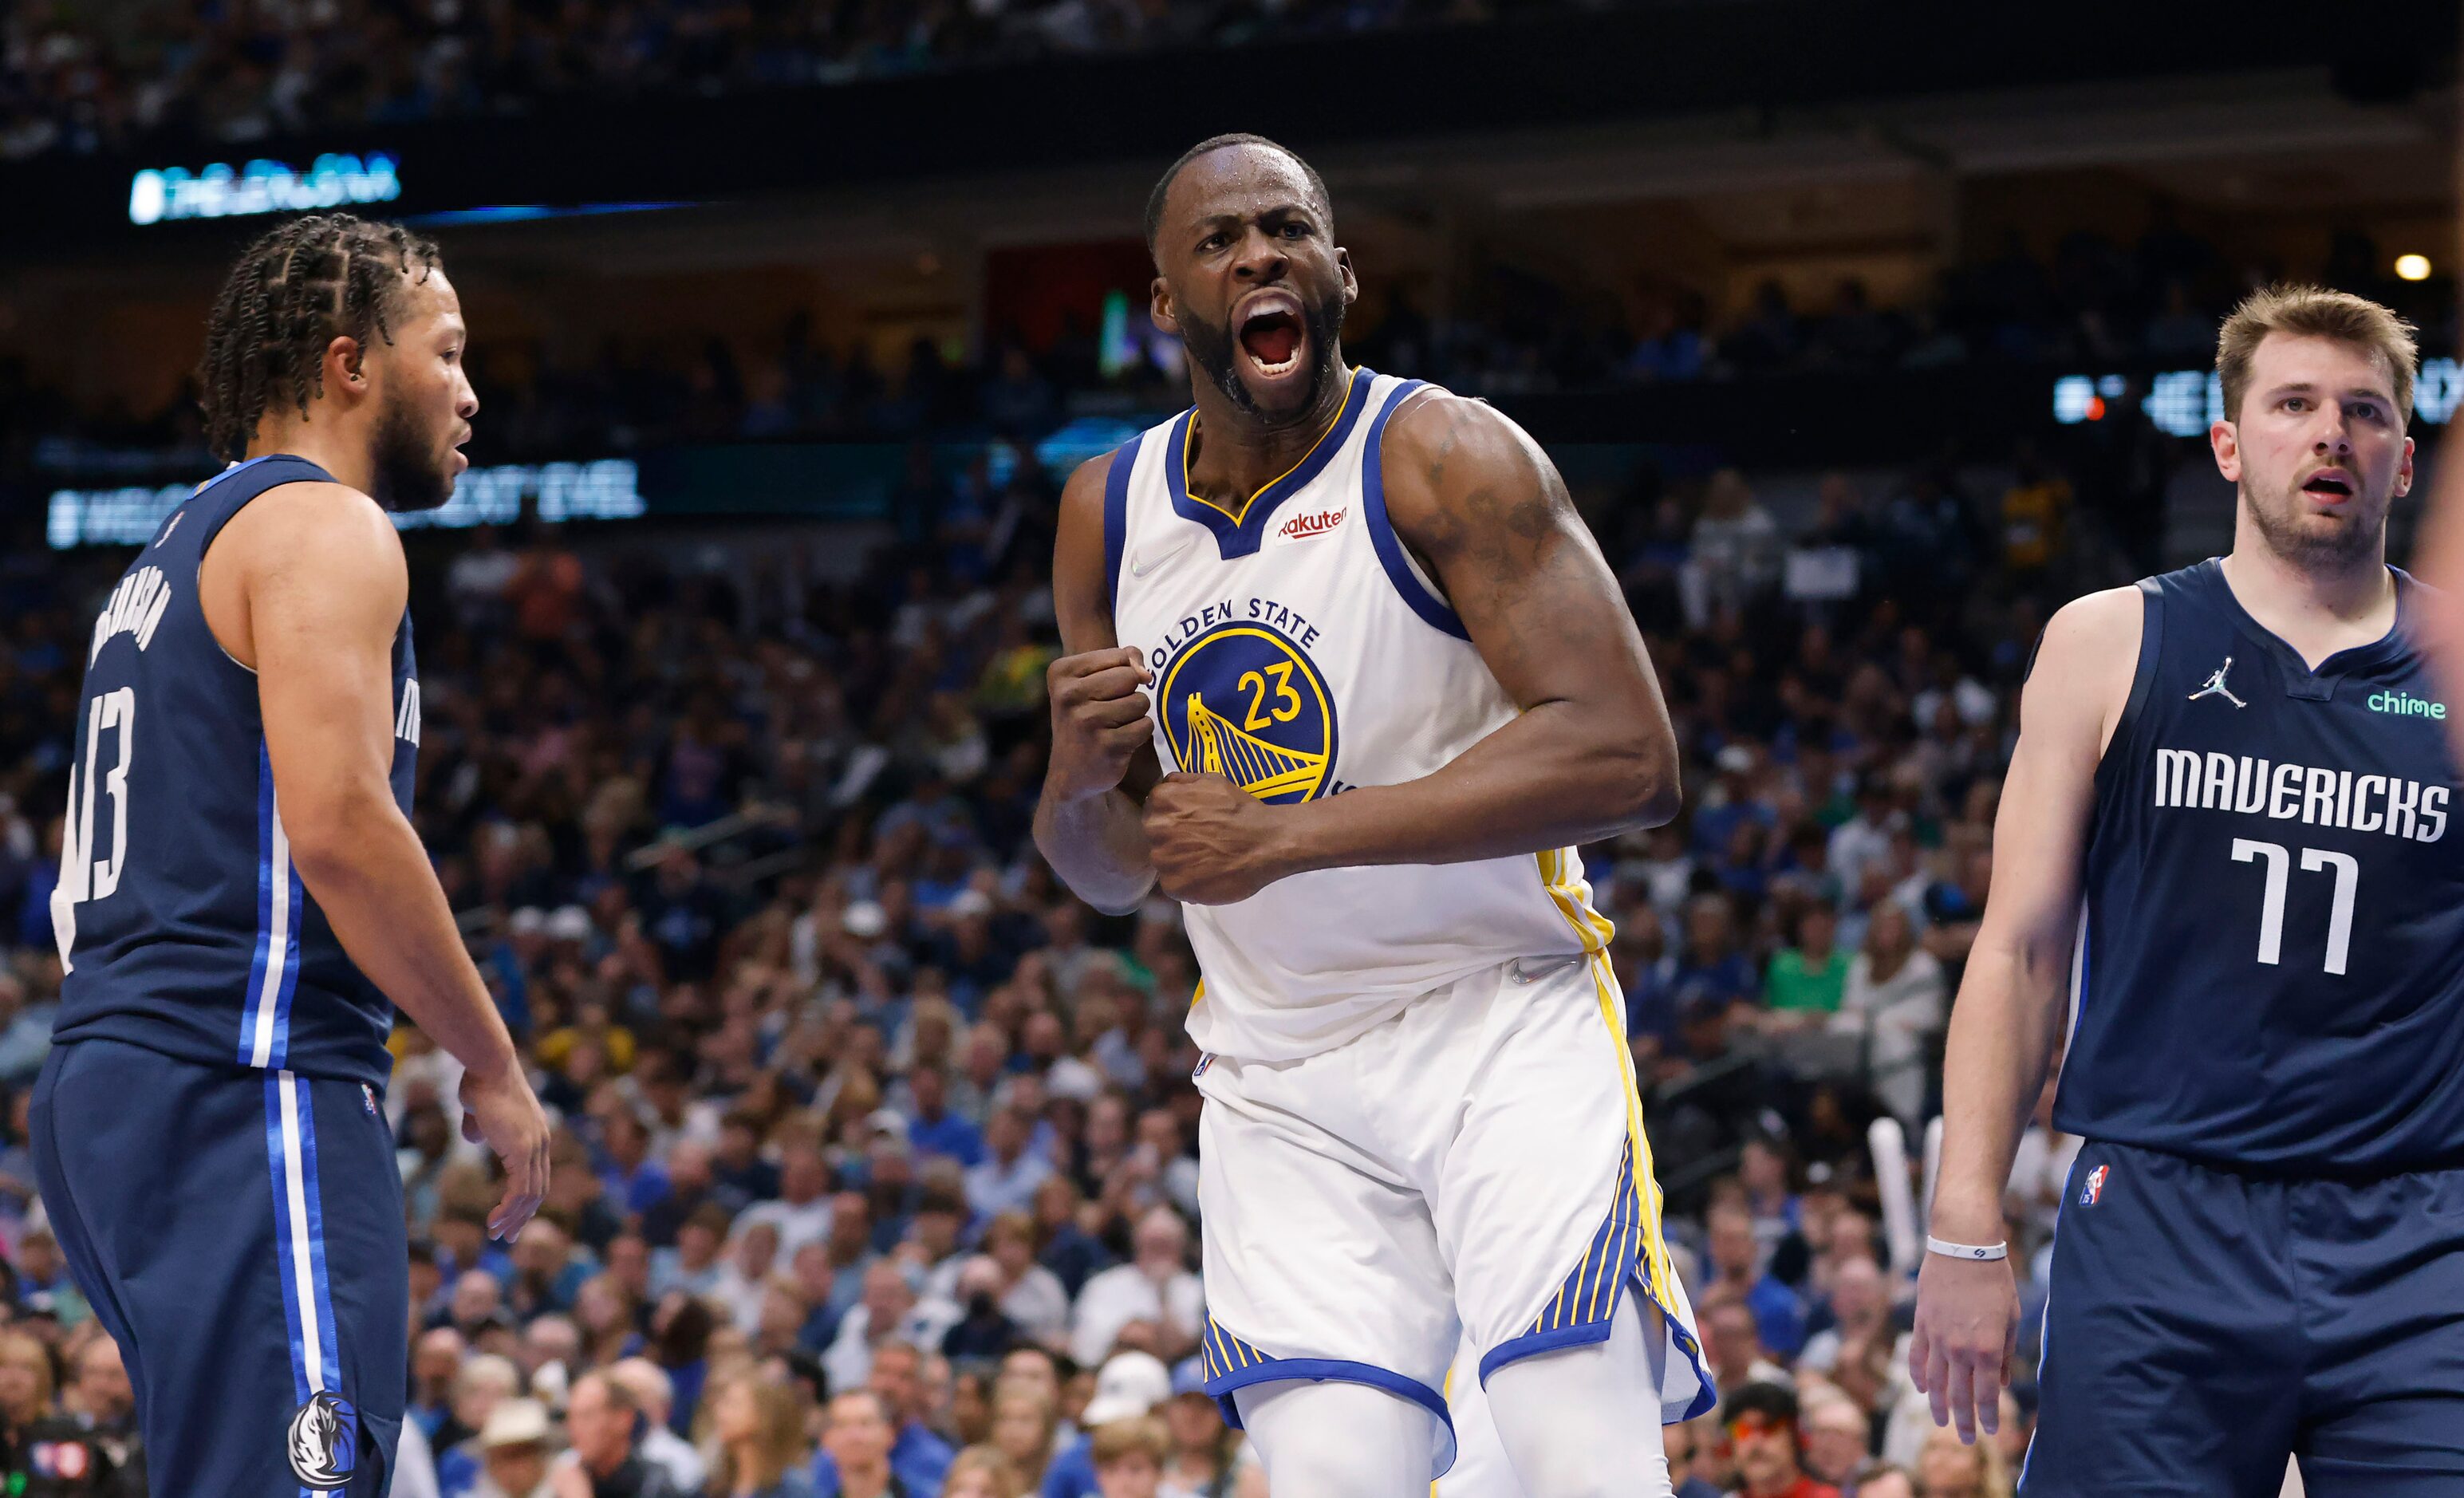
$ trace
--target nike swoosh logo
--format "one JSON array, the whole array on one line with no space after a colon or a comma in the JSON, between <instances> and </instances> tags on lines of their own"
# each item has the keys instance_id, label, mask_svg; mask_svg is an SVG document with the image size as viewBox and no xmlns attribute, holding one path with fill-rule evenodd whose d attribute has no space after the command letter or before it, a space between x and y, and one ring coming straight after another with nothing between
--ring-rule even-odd
<instances>
[{"instance_id":1,"label":"nike swoosh logo","mask_svg":"<svg viewBox=\"0 0 2464 1498\"><path fill-rule=\"evenodd\" d=\"M1142 578L1163 563L1186 549L1193 541L1185 540L1157 556L1132 559L1131 573L1133 578Z\"/></svg>"}]
</instances>

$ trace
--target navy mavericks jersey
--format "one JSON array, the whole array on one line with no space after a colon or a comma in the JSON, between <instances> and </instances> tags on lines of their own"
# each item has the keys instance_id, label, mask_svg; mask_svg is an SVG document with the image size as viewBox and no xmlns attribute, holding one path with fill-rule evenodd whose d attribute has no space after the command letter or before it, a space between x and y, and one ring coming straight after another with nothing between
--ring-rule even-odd
<instances>
[{"instance_id":1,"label":"navy mavericks jersey","mask_svg":"<svg viewBox=\"0 0 2464 1498\"><path fill-rule=\"evenodd\" d=\"M111 1037L182 1059L384 1083L393 1006L350 962L291 863L267 754L254 673L223 651L202 613L196 580L209 544L239 508L278 484L332 479L306 459L274 454L229 469L182 504L132 562L94 625L77 724L60 880L52 908L66 972L55 1040ZM408 812L419 733L419 695L407 611L391 650L396 736L390 779L396 801Z\"/></svg>"},{"instance_id":2,"label":"navy mavericks jersey","mask_svg":"<svg viewBox=\"0 0 2464 1498\"><path fill-rule=\"evenodd\" d=\"M2129 702L2100 766L2084 881L2085 910L2073 970L2079 1012L2054 1119L2069 1133L2239 1166L2299 1174L2373 1173L2464 1162L2464 854L2446 717L2464 704L2447 704L2408 635L2418 584L2397 569L2398 622L2383 639L2329 656L2316 671L2242 609L2214 560L2141 583L2145 628Z\"/></svg>"}]
</instances>

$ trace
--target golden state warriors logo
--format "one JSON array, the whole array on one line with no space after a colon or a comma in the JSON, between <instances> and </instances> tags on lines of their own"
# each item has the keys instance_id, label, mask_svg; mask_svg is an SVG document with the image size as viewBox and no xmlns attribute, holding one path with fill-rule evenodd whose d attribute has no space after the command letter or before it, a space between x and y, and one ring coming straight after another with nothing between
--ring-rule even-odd
<instances>
[{"instance_id":1,"label":"golden state warriors logo","mask_svg":"<svg viewBox=\"0 0 2464 1498\"><path fill-rule=\"evenodd\" d=\"M1199 633L1175 653L1163 672L1155 698L1176 762L1185 772L1221 774L1267 803L1296 803L1328 792L1337 747L1336 719L1331 695L1316 667L1288 636L1259 621L1227 621Z\"/></svg>"}]
</instances>

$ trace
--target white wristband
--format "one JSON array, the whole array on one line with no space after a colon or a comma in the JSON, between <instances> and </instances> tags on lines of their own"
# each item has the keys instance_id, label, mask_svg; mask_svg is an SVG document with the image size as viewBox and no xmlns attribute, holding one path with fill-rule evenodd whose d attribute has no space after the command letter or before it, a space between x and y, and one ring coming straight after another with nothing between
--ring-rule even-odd
<instances>
[{"instance_id":1,"label":"white wristband","mask_svg":"<svg viewBox=\"0 0 2464 1498\"><path fill-rule=\"evenodd\" d=\"M1967 1245L1947 1242L1928 1235L1925 1245L1928 1252L1963 1261L1981 1262L2003 1260L2008 1257L2008 1242L1998 1242L1990 1245Z\"/></svg>"}]
</instances>

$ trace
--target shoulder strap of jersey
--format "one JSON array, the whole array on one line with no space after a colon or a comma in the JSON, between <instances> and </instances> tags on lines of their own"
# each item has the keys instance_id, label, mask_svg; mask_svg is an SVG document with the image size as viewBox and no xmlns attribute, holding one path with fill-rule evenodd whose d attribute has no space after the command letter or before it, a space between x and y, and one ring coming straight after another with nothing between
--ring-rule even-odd
<instances>
[{"instance_id":1,"label":"shoulder strap of jersey","mask_svg":"<svg viewBox=\"0 0 2464 1498\"><path fill-rule=\"evenodd\" d=\"M209 479L175 512L175 517L187 517L195 533L191 543L201 558L222 527L246 504L274 488L296 482L334 482L332 474L315 462L290 454L272 454L243 462Z\"/></svg>"},{"instance_id":2,"label":"shoulder strap of jersey","mask_svg":"<svg viewBox=\"0 0 2464 1498\"><path fill-rule=\"evenodd\" d=\"M1417 379L1399 381L1385 397L1366 435L1362 460L1362 517L1382 570L1411 610L1427 625L1456 638L1468 641L1470 635L1450 605L1420 578L1392 524L1386 505L1383 485L1382 440L1388 422L1406 400L1428 386Z\"/></svg>"},{"instance_id":3,"label":"shoulder strap of jersey","mask_svg":"<svg viewBox=\"0 0 2464 1498\"><path fill-rule=\"evenodd\" d=\"M1119 572L1124 561L1131 479L1146 432L1141 432L1114 451L1106 475L1104 511L1105 572L1108 608L1117 612Z\"/></svg>"}]
</instances>

